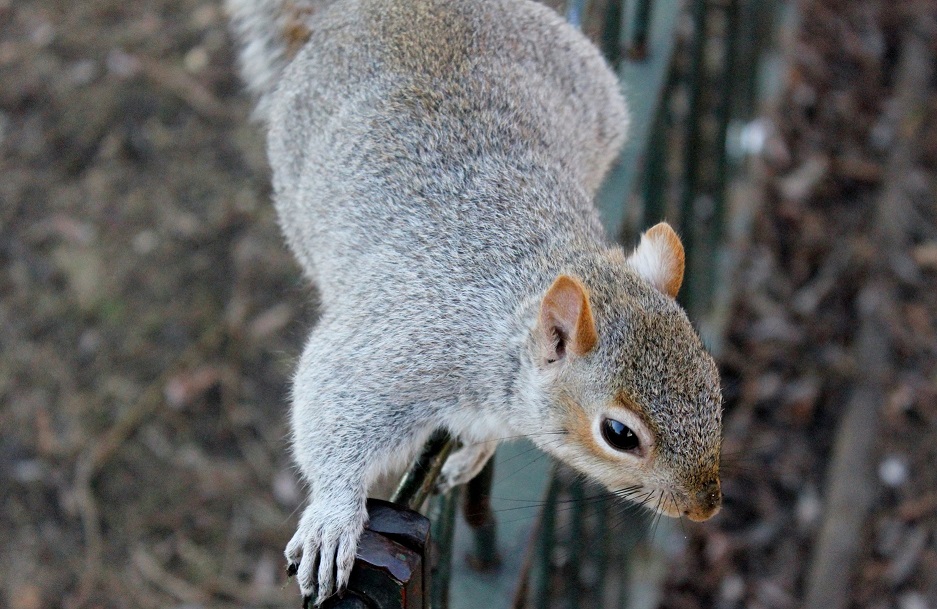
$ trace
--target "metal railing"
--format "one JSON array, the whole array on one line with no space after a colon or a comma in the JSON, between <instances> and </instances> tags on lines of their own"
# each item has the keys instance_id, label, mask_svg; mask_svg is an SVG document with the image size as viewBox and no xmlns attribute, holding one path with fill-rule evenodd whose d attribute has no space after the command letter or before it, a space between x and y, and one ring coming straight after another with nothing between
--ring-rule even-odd
<instances>
[{"instance_id":1,"label":"metal railing","mask_svg":"<svg viewBox=\"0 0 937 609\"><path fill-rule=\"evenodd\" d=\"M644 228L665 218L681 230L687 257L687 270L681 300L712 350L717 351L727 303L733 234L744 232L745 213L734 194L747 153L758 147L758 123L753 121L764 79L760 77L779 5L775 0L691 0L686 7L677 0L596 1L570 0L565 8L569 21L590 31L618 72L628 93L633 125L630 138L597 199L608 234L632 239ZM508 558L517 577L512 595L503 599L503 608L602 607L631 608L656 606L664 562L661 546L667 546L666 526L648 513L608 499L606 494L557 465L539 481L539 514L529 521L527 549ZM453 544L460 498L463 493L462 513L472 532L466 562L471 569L495 578L501 557L497 541L497 523L490 501L498 454L466 488L430 497L435 479L456 441L438 433L428 442L389 502L369 501L371 520L345 597L327 602L332 609L448 609L455 550ZM692 25L687 36L679 37L681 9ZM485 607L475 599L457 598L452 606ZM427 518L419 515L428 501Z\"/></svg>"}]
</instances>

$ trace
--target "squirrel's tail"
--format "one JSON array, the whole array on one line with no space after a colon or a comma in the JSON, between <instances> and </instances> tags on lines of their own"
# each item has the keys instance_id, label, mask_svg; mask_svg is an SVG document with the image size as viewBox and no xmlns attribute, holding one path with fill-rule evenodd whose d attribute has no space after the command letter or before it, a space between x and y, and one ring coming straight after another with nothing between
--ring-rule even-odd
<instances>
[{"instance_id":1,"label":"squirrel's tail","mask_svg":"<svg viewBox=\"0 0 937 609\"><path fill-rule=\"evenodd\" d=\"M248 88L257 98L256 117L267 119L270 92L274 90L284 68L309 37L310 32L308 24L309 17L335 0L226 0L226 9L229 14L232 28L239 50L239 59L241 75Z\"/></svg>"}]
</instances>

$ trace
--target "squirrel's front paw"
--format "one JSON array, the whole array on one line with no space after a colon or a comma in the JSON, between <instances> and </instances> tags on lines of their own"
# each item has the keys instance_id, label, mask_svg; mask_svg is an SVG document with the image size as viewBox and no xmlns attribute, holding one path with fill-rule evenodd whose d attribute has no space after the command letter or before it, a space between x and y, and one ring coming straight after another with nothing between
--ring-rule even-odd
<instances>
[{"instance_id":1,"label":"squirrel's front paw","mask_svg":"<svg viewBox=\"0 0 937 609\"><path fill-rule=\"evenodd\" d=\"M493 454L497 446L497 442L482 442L464 446L450 455L443 466L436 484L435 491L439 493L444 493L459 485L466 483L475 477L483 468Z\"/></svg>"},{"instance_id":2,"label":"squirrel's front paw","mask_svg":"<svg viewBox=\"0 0 937 609\"><path fill-rule=\"evenodd\" d=\"M333 594L343 592L347 585L355 558L357 545L367 520L367 513L363 505L359 507L340 509L334 504L325 506L316 501L304 510L298 529L288 544L285 553L288 564L288 574L295 574L304 600L304 607L310 600L317 607Z\"/></svg>"}]
</instances>

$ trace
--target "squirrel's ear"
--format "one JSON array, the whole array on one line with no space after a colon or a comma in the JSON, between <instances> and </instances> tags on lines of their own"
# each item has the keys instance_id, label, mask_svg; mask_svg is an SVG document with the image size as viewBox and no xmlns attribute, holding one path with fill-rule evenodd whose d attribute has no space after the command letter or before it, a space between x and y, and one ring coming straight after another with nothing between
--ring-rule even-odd
<instances>
[{"instance_id":1,"label":"squirrel's ear","mask_svg":"<svg viewBox=\"0 0 937 609\"><path fill-rule=\"evenodd\" d=\"M660 291L672 298L676 297L682 284L685 262L684 248L678 236L668 223L662 221L642 234L640 242L627 261L637 273Z\"/></svg>"},{"instance_id":2,"label":"squirrel's ear","mask_svg":"<svg viewBox=\"0 0 937 609\"><path fill-rule=\"evenodd\" d=\"M580 281L568 275L560 275L547 291L542 301L538 325L547 351L547 362L553 362L563 358L567 352L582 356L594 348L598 340L587 291Z\"/></svg>"}]
</instances>

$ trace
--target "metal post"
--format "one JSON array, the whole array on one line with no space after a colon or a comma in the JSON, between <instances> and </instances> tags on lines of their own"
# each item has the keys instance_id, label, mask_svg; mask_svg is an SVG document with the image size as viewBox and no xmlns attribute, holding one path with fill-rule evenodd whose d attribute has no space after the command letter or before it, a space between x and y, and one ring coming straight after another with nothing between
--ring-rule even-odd
<instances>
[{"instance_id":1,"label":"metal post","mask_svg":"<svg viewBox=\"0 0 937 609\"><path fill-rule=\"evenodd\" d=\"M429 609L448 609L449 603L449 585L452 568L452 545L455 526L456 507L458 502L459 487L444 495L434 497L430 518L432 526L433 555L436 563L432 566L430 581Z\"/></svg>"},{"instance_id":2,"label":"metal post","mask_svg":"<svg viewBox=\"0 0 937 609\"><path fill-rule=\"evenodd\" d=\"M638 0L635 10L634 23L631 40L629 47L629 58L633 60L642 60L647 57L648 41L648 34L650 27L652 4L652 0Z\"/></svg>"},{"instance_id":3,"label":"metal post","mask_svg":"<svg viewBox=\"0 0 937 609\"><path fill-rule=\"evenodd\" d=\"M718 112L716 183L714 187L714 200L712 221L707 235L706 286L706 306L708 310L712 305L719 266L719 253L725 233L728 174L728 154L726 138L736 99L734 84L737 80L739 29L739 0L727 0L725 7L726 29L726 37L724 41L724 61L722 83L722 95Z\"/></svg>"},{"instance_id":4,"label":"metal post","mask_svg":"<svg viewBox=\"0 0 937 609\"><path fill-rule=\"evenodd\" d=\"M534 609L547 609L550 605L550 589L552 566L552 556L555 540L556 511L560 485L558 472L554 469L547 492L544 506L541 515L540 531L538 547L538 559L537 578L533 592L534 604Z\"/></svg>"},{"instance_id":5,"label":"metal post","mask_svg":"<svg viewBox=\"0 0 937 609\"><path fill-rule=\"evenodd\" d=\"M478 475L467 484L463 506L463 513L466 521L473 530L474 538L474 550L468 557L469 565L480 571L492 570L498 566L500 561L497 551L497 532L496 521L490 505L491 488L494 475L494 457L492 457Z\"/></svg>"},{"instance_id":6,"label":"metal post","mask_svg":"<svg viewBox=\"0 0 937 609\"><path fill-rule=\"evenodd\" d=\"M645 154L644 167L644 175L642 180L643 200L643 206L641 222L644 229L666 218L666 190L668 181L667 164L669 150L668 143L669 130L671 126L670 113L666 97L658 108ZM669 83L664 90L669 89Z\"/></svg>"},{"instance_id":7,"label":"metal post","mask_svg":"<svg viewBox=\"0 0 937 609\"><path fill-rule=\"evenodd\" d=\"M598 582L595 593L594 606L605 607L606 603L608 584L608 575L610 568L611 559L609 551L609 537L607 526L609 515L609 508L612 500L608 498L603 498L596 504L596 534L597 540L594 547L594 557L598 570Z\"/></svg>"},{"instance_id":8,"label":"metal post","mask_svg":"<svg viewBox=\"0 0 937 609\"><path fill-rule=\"evenodd\" d=\"M699 278L694 271L697 240L696 201L698 194L698 177L702 142L701 137L702 91L705 76L704 72L707 35L707 0L694 0L693 5L694 39L692 47L691 68L689 76L689 105L682 186L681 221L686 259L687 270L682 302L691 318L698 318L697 306L699 302Z\"/></svg>"},{"instance_id":9,"label":"metal post","mask_svg":"<svg viewBox=\"0 0 937 609\"><path fill-rule=\"evenodd\" d=\"M393 503L419 511L432 490L441 469L456 443L444 432L435 432L424 446L420 455L405 475L391 498Z\"/></svg>"},{"instance_id":10,"label":"metal post","mask_svg":"<svg viewBox=\"0 0 937 609\"><path fill-rule=\"evenodd\" d=\"M580 609L580 589L582 560L583 556L581 541L583 537L583 512L585 496L583 481L577 477L572 483L570 489L570 517L569 538L568 542L571 571L573 575L567 585L567 609Z\"/></svg>"},{"instance_id":11,"label":"metal post","mask_svg":"<svg viewBox=\"0 0 937 609\"><path fill-rule=\"evenodd\" d=\"M617 64L621 57L621 51L622 47L621 34L625 10L625 0L609 0L606 9L601 39L601 48L606 59L613 65Z\"/></svg>"}]
</instances>

